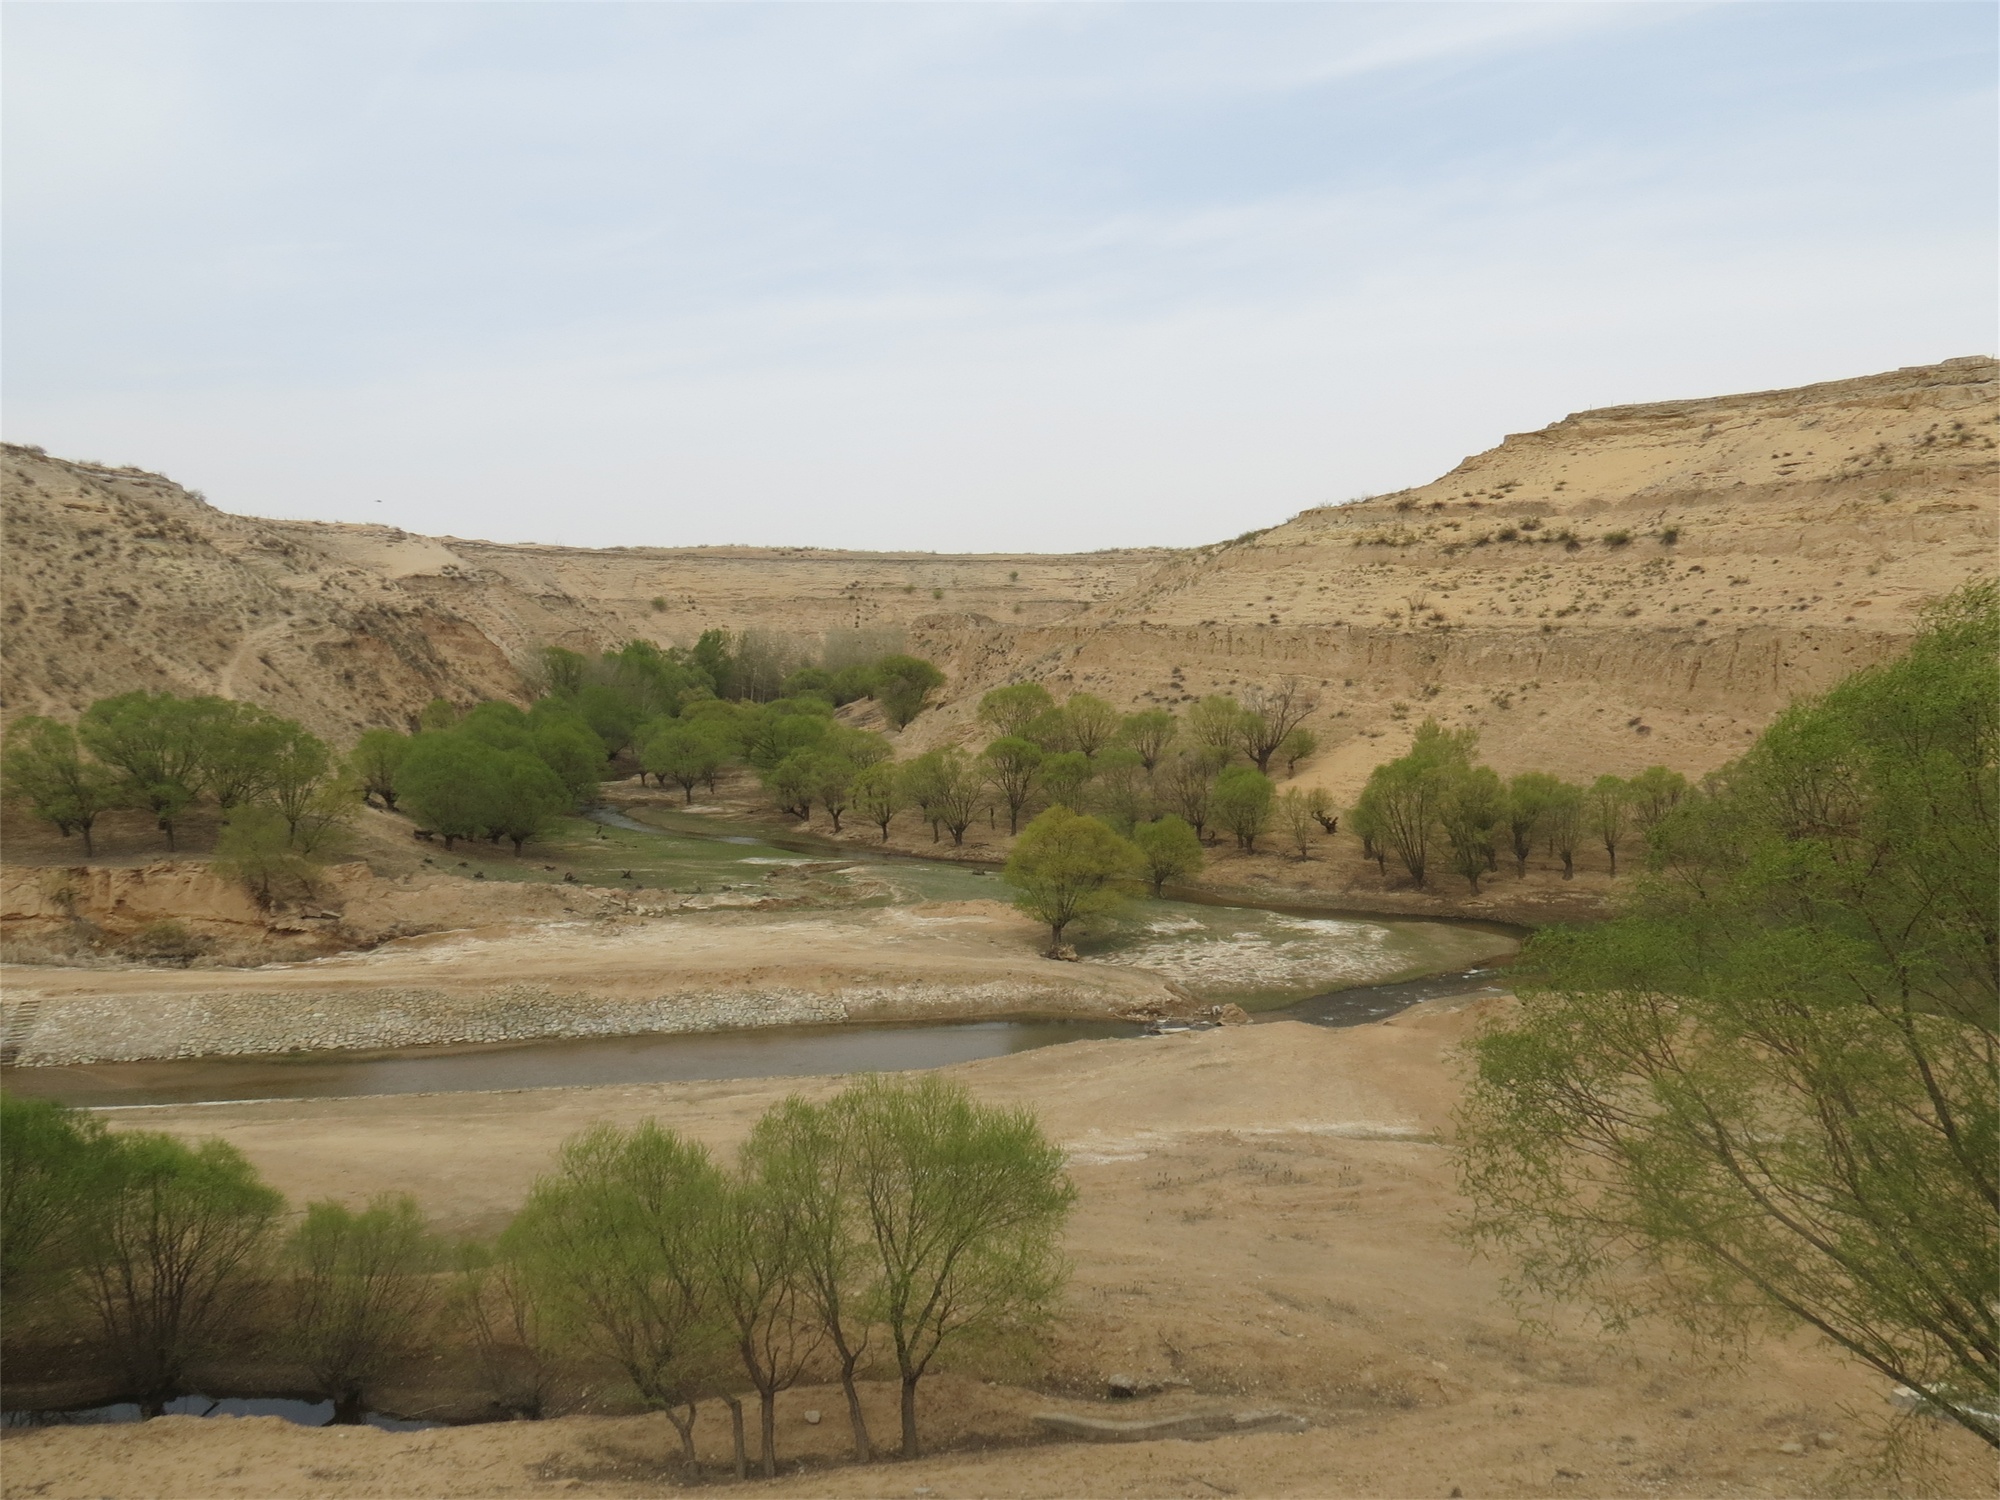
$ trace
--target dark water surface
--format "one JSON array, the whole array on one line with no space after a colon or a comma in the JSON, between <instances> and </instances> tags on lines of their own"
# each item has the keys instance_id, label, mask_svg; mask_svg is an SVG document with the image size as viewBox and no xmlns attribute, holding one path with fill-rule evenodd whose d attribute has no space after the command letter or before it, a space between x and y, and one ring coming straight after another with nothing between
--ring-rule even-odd
<instances>
[{"instance_id":1,"label":"dark water surface","mask_svg":"<svg viewBox=\"0 0 2000 1500\"><path fill-rule=\"evenodd\" d=\"M327 1053L4 1068L0 1076L9 1092L95 1107L382 1095L917 1070L1024 1051L1061 1042L1140 1035L1143 1027L1125 1022L995 1022L899 1026L787 1026L743 1031L551 1039L407 1049L381 1054Z\"/></svg>"}]
</instances>

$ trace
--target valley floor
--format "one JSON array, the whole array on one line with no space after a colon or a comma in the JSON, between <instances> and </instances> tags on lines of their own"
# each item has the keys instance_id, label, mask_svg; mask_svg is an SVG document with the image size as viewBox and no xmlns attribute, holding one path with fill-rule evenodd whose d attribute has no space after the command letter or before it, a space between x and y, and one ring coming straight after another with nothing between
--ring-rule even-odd
<instances>
[{"instance_id":1,"label":"valley floor","mask_svg":"<svg viewBox=\"0 0 2000 1500\"><path fill-rule=\"evenodd\" d=\"M1802 1340L1760 1342L1726 1367L1692 1362L1664 1335L1602 1337L1573 1322L1546 1336L1525 1333L1499 1295L1503 1267L1471 1257L1451 1236L1457 1199L1446 1149L1461 1039L1497 1001L1428 1003L1383 1024L1336 1031L1284 1022L1144 1040L1079 1043L950 1069L983 1100L1032 1105L1068 1152L1081 1197L1067 1246L1076 1267L1045 1367L1030 1385L984 1383L1004 1371L961 1364L925 1386L925 1417L936 1453L911 1463L846 1463L837 1391L794 1390L780 1404L781 1478L751 1487L782 1495L1709 1496L1883 1493L1868 1458L1890 1414L1882 1382ZM703 1477L689 1481L668 1463L670 1434L661 1416L596 1415L408 1433L290 1427L274 1419L166 1419L133 1427L15 1430L0 1441L5 1496L311 1497L584 1494L631 1497L725 1479L727 1428L717 1409L703 1418ZM490 1233L504 1223L562 1139L593 1121L655 1118L728 1153L768 1104L792 1091L823 1097L840 1079L790 1079L167 1108L115 1112L112 1126L227 1137L295 1202L406 1189L450 1232ZM1288 1410L1311 1420L1309 1431L1100 1446L1049 1440L1031 1421L1041 1411L1174 1409L1191 1403ZM1991 1458L1971 1439L1922 1423L1943 1494L1991 1494ZM1188 1384L1139 1401L1103 1403L1106 1377L1119 1374ZM415 1410L438 1398L418 1369L384 1397L391 1409ZM878 1440L892 1434L887 1386L870 1388Z\"/></svg>"}]
</instances>

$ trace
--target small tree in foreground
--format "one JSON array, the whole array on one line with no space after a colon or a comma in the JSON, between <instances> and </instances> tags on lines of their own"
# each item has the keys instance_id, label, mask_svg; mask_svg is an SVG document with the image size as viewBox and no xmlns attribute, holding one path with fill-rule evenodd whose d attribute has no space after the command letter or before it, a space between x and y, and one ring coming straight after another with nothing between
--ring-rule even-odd
<instances>
[{"instance_id":1,"label":"small tree in foreground","mask_svg":"<svg viewBox=\"0 0 2000 1500\"><path fill-rule=\"evenodd\" d=\"M147 1415L157 1415L181 1389L185 1371L196 1358L213 1353L230 1333L283 1202L234 1147L214 1138L194 1147L165 1134L131 1132L113 1136L81 1252L89 1302L129 1389Z\"/></svg>"},{"instance_id":2,"label":"small tree in foreground","mask_svg":"<svg viewBox=\"0 0 2000 1500\"><path fill-rule=\"evenodd\" d=\"M439 1265L439 1247L430 1236L415 1200L407 1195L381 1195L358 1213L334 1201L313 1202L286 1242L286 1345L307 1371L318 1393L334 1402L335 1423L361 1422L368 1392L390 1363L420 1340L433 1298L432 1275Z\"/></svg>"},{"instance_id":3,"label":"small tree in foreground","mask_svg":"<svg viewBox=\"0 0 2000 1500\"><path fill-rule=\"evenodd\" d=\"M1034 818L1018 839L1003 870L1003 878L1016 889L1015 906L1050 927L1050 956L1060 953L1066 928L1078 920L1109 913L1123 903L1118 885L1137 876L1140 864L1138 851L1102 822L1058 804Z\"/></svg>"},{"instance_id":4,"label":"small tree in foreground","mask_svg":"<svg viewBox=\"0 0 2000 1500\"><path fill-rule=\"evenodd\" d=\"M0 1298L17 1319L28 1299L63 1286L78 1268L112 1148L100 1118L47 1101L0 1093Z\"/></svg>"},{"instance_id":5,"label":"small tree in foreground","mask_svg":"<svg viewBox=\"0 0 2000 1500\"><path fill-rule=\"evenodd\" d=\"M1753 1316L1813 1328L1887 1378L1910 1386L1985 1442L2000 1447L1990 1412L2000 1385L2000 1309L1993 1278L2000 1247L2000 1044L1996 1044L1996 953L2000 953L2000 593L1991 585L1968 587L1936 608L1906 659L1853 675L1823 697L1788 709L1747 754L1665 815L1655 832L1654 871L1640 881L1625 916L1595 928L1547 931L1528 945L1520 1008L1473 1043L1476 1074L1459 1116L1461 1182L1474 1204L1473 1237L1516 1258L1518 1293L1589 1300L1614 1324L1659 1311L1706 1335L1734 1332Z\"/></svg>"},{"instance_id":6,"label":"small tree in foreground","mask_svg":"<svg viewBox=\"0 0 2000 1500\"><path fill-rule=\"evenodd\" d=\"M855 1188L857 1157L852 1145L850 1115L830 1105L813 1104L794 1096L773 1107L757 1124L742 1151L742 1173L785 1206L794 1253L794 1275L838 1361L838 1373L848 1408L855 1459L865 1462L874 1455L856 1384L856 1371L869 1348L873 1330L866 1311L871 1251Z\"/></svg>"},{"instance_id":7,"label":"small tree in foreground","mask_svg":"<svg viewBox=\"0 0 2000 1500\"><path fill-rule=\"evenodd\" d=\"M917 1387L942 1346L974 1336L995 1337L1029 1330L1047 1318L1066 1275L1057 1240L1077 1195L1065 1174L1063 1151L1044 1137L1032 1112L980 1106L958 1085L933 1077L913 1084L872 1078L846 1091L834 1105L846 1119L854 1162L854 1188L879 1275L871 1301L895 1354L901 1389L902 1454L909 1459L919 1455Z\"/></svg>"},{"instance_id":8,"label":"small tree in foreground","mask_svg":"<svg viewBox=\"0 0 2000 1500\"><path fill-rule=\"evenodd\" d=\"M554 1327L575 1343L620 1368L645 1404L666 1413L679 1438L684 1461L694 1463L693 1425L698 1401L712 1392L730 1340L716 1309L712 1271L713 1235L725 1186L705 1150L647 1120L628 1133L602 1124L565 1143L555 1172L536 1180L523 1209L501 1239L501 1252L520 1266Z\"/></svg>"}]
</instances>

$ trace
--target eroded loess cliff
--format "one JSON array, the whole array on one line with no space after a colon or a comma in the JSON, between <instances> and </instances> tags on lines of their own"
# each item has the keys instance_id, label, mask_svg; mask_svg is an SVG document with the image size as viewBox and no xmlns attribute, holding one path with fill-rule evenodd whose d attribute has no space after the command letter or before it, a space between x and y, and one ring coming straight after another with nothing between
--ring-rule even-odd
<instances>
[{"instance_id":1,"label":"eroded loess cliff","mask_svg":"<svg viewBox=\"0 0 2000 1500\"><path fill-rule=\"evenodd\" d=\"M1697 773L1728 759L1786 702L1903 648L1924 600L1995 569L2000 388L1993 359L1969 358L1801 389L1583 412L1474 456L1435 483L1353 504L1309 511L1266 533L1173 557L1116 599L1084 607L1070 620L1010 631L931 630L921 643L960 669L968 686L927 731L947 735L979 685L1019 676L1098 693L1122 704L1184 706L1198 696L1296 674L1320 689L1324 705L1311 724L1327 747L1301 778L1348 792L1427 715L1480 729L1487 757L1504 773L1536 766L1572 774L1630 771L1660 761Z\"/></svg>"},{"instance_id":2,"label":"eroded loess cliff","mask_svg":"<svg viewBox=\"0 0 2000 1500\"><path fill-rule=\"evenodd\" d=\"M74 713L97 696L138 687L221 693L260 701L342 742L370 724L404 724L427 699L521 695L520 664L542 643L592 649L635 637L684 645L708 625L808 635L845 630L900 632L952 674L944 705L911 728L911 748L975 734L974 705L986 687L1021 678L1100 693L1121 706L1172 705L1296 673L1322 691L1312 726L1325 745L1303 776L1345 794L1426 715L1479 728L1494 765L1584 774L1664 762L1698 773L1731 756L1786 701L1902 648L1924 600L1995 567L2000 399L1994 360L1977 357L1798 389L1583 412L1474 456L1434 484L1300 516L1267 532L1213 547L1072 555L964 556L750 548L596 550L432 539L381 527L267 521L224 514L159 476L4 450L6 544L0 710Z\"/></svg>"}]
</instances>

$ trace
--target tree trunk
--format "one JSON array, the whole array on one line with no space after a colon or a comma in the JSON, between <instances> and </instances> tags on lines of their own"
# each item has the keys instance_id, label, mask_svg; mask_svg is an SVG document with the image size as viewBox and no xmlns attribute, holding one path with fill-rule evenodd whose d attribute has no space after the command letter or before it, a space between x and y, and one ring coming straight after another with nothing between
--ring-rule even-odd
<instances>
[{"instance_id":1,"label":"tree trunk","mask_svg":"<svg viewBox=\"0 0 2000 1500\"><path fill-rule=\"evenodd\" d=\"M906 1374L902 1377L901 1393L902 1456L906 1459L913 1459L919 1456L916 1398L918 1375Z\"/></svg>"},{"instance_id":2,"label":"tree trunk","mask_svg":"<svg viewBox=\"0 0 2000 1500\"><path fill-rule=\"evenodd\" d=\"M174 834L174 829L172 821L167 819L160 819L158 825L165 834L168 852L175 852L176 848Z\"/></svg>"},{"instance_id":3,"label":"tree trunk","mask_svg":"<svg viewBox=\"0 0 2000 1500\"><path fill-rule=\"evenodd\" d=\"M1617 868L1617 851L1616 846L1607 842L1606 846L1609 859L1609 872L1611 877L1615 879Z\"/></svg>"},{"instance_id":4,"label":"tree trunk","mask_svg":"<svg viewBox=\"0 0 2000 1500\"><path fill-rule=\"evenodd\" d=\"M762 1471L766 1478L776 1478L777 1464L775 1450L775 1391L760 1391L760 1427Z\"/></svg>"},{"instance_id":5,"label":"tree trunk","mask_svg":"<svg viewBox=\"0 0 2000 1500\"><path fill-rule=\"evenodd\" d=\"M858 1359L857 1355L844 1355L841 1376L841 1383L848 1407L856 1461L861 1462L871 1461L873 1457L872 1443L869 1436L854 1377L854 1369Z\"/></svg>"},{"instance_id":6,"label":"tree trunk","mask_svg":"<svg viewBox=\"0 0 2000 1500\"><path fill-rule=\"evenodd\" d=\"M87 822L79 826L79 830L82 836L87 859L94 857L94 848L92 838L91 825Z\"/></svg>"},{"instance_id":7,"label":"tree trunk","mask_svg":"<svg viewBox=\"0 0 2000 1500\"><path fill-rule=\"evenodd\" d=\"M724 1396L724 1400L730 1411L731 1416L735 1475L740 1480L748 1480L748 1468L744 1419L741 1401L733 1396Z\"/></svg>"},{"instance_id":8,"label":"tree trunk","mask_svg":"<svg viewBox=\"0 0 2000 1500\"><path fill-rule=\"evenodd\" d=\"M833 830L837 835L841 830L841 813L829 808L829 815L832 821Z\"/></svg>"},{"instance_id":9,"label":"tree trunk","mask_svg":"<svg viewBox=\"0 0 2000 1500\"><path fill-rule=\"evenodd\" d=\"M1573 879L1573 855L1566 851L1562 856L1563 868L1563 879L1568 880Z\"/></svg>"},{"instance_id":10,"label":"tree trunk","mask_svg":"<svg viewBox=\"0 0 2000 1500\"><path fill-rule=\"evenodd\" d=\"M696 1463L696 1453L693 1435L693 1428L696 1412L696 1405L690 1401L683 1409L669 1408L666 1415L678 1434L685 1463L691 1467ZM684 1408L685 1416L679 1414Z\"/></svg>"}]
</instances>

